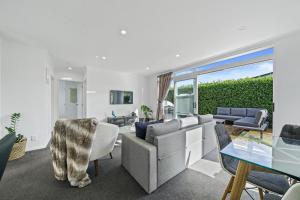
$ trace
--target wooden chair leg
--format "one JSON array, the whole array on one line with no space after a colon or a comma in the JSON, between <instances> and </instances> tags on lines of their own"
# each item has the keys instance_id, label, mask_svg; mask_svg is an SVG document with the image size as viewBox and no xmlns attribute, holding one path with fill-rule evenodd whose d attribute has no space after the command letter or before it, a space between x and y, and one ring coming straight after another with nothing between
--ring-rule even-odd
<instances>
[{"instance_id":1,"label":"wooden chair leg","mask_svg":"<svg viewBox=\"0 0 300 200\"><path fill-rule=\"evenodd\" d=\"M112 160L113 158L112 153L110 152L109 154L111 158Z\"/></svg>"},{"instance_id":2,"label":"wooden chair leg","mask_svg":"<svg viewBox=\"0 0 300 200\"><path fill-rule=\"evenodd\" d=\"M264 194L262 189L260 188L258 188L259 192L260 200L264 200Z\"/></svg>"},{"instance_id":3,"label":"wooden chair leg","mask_svg":"<svg viewBox=\"0 0 300 200\"><path fill-rule=\"evenodd\" d=\"M98 160L94 160L95 176L98 176L98 171L99 167Z\"/></svg>"},{"instance_id":4,"label":"wooden chair leg","mask_svg":"<svg viewBox=\"0 0 300 200\"><path fill-rule=\"evenodd\" d=\"M222 200L225 200L228 194L229 192L230 194L230 190L231 191L234 180L234 176L231 176L230 180L226 188L222 197Z\"/></svg>"},{"instance_id":5,"label":"wooden chair leg","mask_svg":"<svg viewBox=\"0 0 300 200\"><path fill-rule=\"evenodd\" d=\"M233 200L239 200L244 189L246 184L247 179L249 172L251 169L251 164L248 164L247 162L240 160L237 168L236 175L234 179L234 180L231 193L230 194L230 199Z\"/></svg>"}]
</instances>

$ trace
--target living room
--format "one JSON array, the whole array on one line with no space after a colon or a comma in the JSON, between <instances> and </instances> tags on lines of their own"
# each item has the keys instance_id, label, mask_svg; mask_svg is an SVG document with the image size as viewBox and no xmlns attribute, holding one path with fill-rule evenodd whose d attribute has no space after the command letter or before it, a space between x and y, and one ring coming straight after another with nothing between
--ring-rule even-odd
<instances>
[{"instance_id":1,"label":"living room","mask_svg":"<svg viewBox=\"0 0 300 200\"><path fill-rule=\"evenodd\" d=\"M289 183L285 191L269 188L274 182L262 185L256 182L257 178L247 180L247 184L258 188L243 191L244 187L237 188L239 176L227 169L221 158L225 155L246 161L229 151L232 144L244 145L245 138L258 146L260 151L274 149L283 133L291 131L300 134L297 128L300 124L298 103L300 95L296 92L299 72L298 59L300 40L299 1L284 2L280 1L222 2L205 1L193 2L140 2L136 1L90 2L65 0L40 2L32 1L22 2L0 1L0 87L1 139L13 135L17 137L16 142L9 152L4 149L7 145L0 145L2 178L0 184L0 199L97 199L220 199L224 196L233 199L261 199L270 197L288 199L287 195L297 189L298 172L288 169L264 167L289 177L286 181L277 175L275 184ZM89 183L81 188L72 186L72 180L59 181L53 161L58 143L54 138L61 133L61 122L63 118L79 123L79 119L90 120L92 126L99 123L96 130L90 127L90 134L96 134L93 145L89 147L89 153L84 172ZM226 76L239 67L258 64L263 62L272 62L272 70L250 75L251 68L243 78L240 71L228 79L215 78L207 82L218 84L222 91L223 80L227 80L250 78L272 73L272 83L270 92L262 92L266 85L258 88L253 98L245 95L236 95L239 103L234 100L227 101L229 94L223 87L224 92L209 99L202 93L205 75ZM218 138L218 133L229 134L233 142L223 148ZM272 52L218 65L216 63L264 51ZM251 117L253 122L257 119L258 127L250 123L239 124L238 120ZM178 88L187 83L193 92L180 93ZM174 102L164 102L172 86ZM293 157L292 164L297 167L300 161ZM213 99L224 95L223 103ZM257 84L251 81L244 91ZM7 161L9 154L19 158ZM21 148L15 153L11 153L17 145ZM106 136L99 136L98 132L111 134ZM267 103L261 101L267 93ZM236 114L238 118L228 119ZM240 176L241 169L236 166ZM242 139L242 143L235 143Z\"/></svg>"}]
</instances>

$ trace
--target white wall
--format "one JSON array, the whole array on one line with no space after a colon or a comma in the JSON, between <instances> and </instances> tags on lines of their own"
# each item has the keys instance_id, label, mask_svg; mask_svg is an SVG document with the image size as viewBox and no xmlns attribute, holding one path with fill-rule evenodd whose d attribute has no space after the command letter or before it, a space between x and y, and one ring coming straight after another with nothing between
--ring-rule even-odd
<instances>
[{"instance_id":1,"label":"white wall","mask_svg":"<svg viewBox=\"0 0 300 200\"><path fill-rule=\"evenodd\" d=\"M95 117L100 120L105 120L109 115L110 117L113 109L117 115L125 115L129 114L145 102L144 97L145 78L142 76L128 73L124 73L113 71L105 70L94 67L88 66L86 75L87 81L87 91L93 91L96 93L87 94L87 117ZM133 91L133 104L129 105L110 105L109 100L109 94L110 90L122 90Z\"/></svg>"},{"instance_id":2,"label":"white wall","mask_svg":"<svg viewBox=\"0 0 300 200\"><path fill-rule=\"evenodd\" d=\"M157 90L158 83L157 82L157 74L155 74L146 77L146 83L147 81L145 92L146 97L145 100L146 105L147 105L153 110L153 114L154 118L156 116L157 104L158 95Z\"/></svg>"},{"instance_id":3,"label":"white wall","mask_svg":"<svg viewBox=\"0 0 300 200\"><path fill-rule=\"evenodd\" d=\"M274 45L275 49L274 60L274 95L275 109L274 116L273 131L275 135L279 135L283 125L288 123L300 125L300 94L299 90L300 82L300 31L291 35L276 41Z\"/></svg>"},{"instance_id":4,"label":"white wall","mask_svg":"<svg viewBox=\"0 0 300 200\"><path fill-rule=\"evenodd\" d=\"M24 135L28 138L27 150L31 150L45 147L49 140L51 135L51 89L50 80L46 78L46 68L48 68L48 77L49 79L52 72L52 68L50 58L45 50L34 47L32 47L10 40L4 40L2 48L2 67L1 80L2 102L1 122L5 125L9 125L9 115L14 112L20 112L22 116L19 125L18 132ZM31 141L31 136L33 136L33 141Z\"/></svg>"}]
</instances>

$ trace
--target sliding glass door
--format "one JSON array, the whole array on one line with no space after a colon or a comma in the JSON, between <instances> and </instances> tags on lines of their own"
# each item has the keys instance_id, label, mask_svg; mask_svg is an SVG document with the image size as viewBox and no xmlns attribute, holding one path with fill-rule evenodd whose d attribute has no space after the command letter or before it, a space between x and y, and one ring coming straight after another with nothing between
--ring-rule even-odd
<instances>
[{"instance_id":1,"label":"sliding glass door","mask_svg":"<svg viewBox=\"0 0 300 200\"><path fill-rule=\"evenodd\" d=\"M197 93L198 95L197 88L197 82L195 78L191 78L193 79L190 79L175 81L175 108L176 116L180 118L183 117L198 113L197 99Z\"/></svg>"}]
</instances>

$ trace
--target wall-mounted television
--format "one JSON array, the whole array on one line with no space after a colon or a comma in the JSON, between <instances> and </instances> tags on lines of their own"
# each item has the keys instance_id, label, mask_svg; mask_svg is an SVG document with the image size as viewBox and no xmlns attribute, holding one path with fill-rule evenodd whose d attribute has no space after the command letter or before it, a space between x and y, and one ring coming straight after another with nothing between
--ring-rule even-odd
<instances>
[{"instance_id":1,"label":"wall-mounted television","mask_svg":"<svg viewBox=\"0 0 300 200\"><path fill-rule=\"evenodd\" d=\"M133 104L133 92L131 91L123 91L115 90L111 90L110 93L110 104Z\"/></svg>"}]
</instances>

